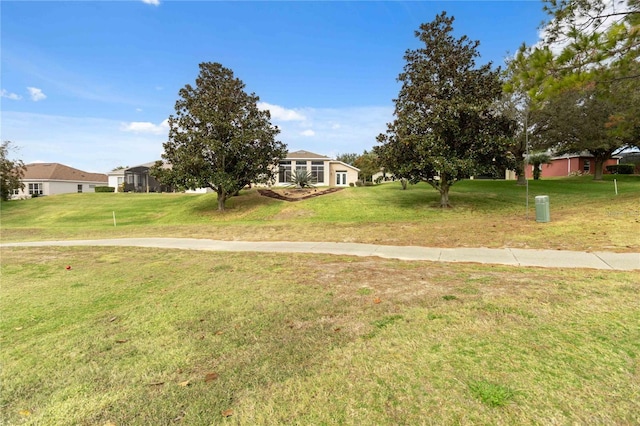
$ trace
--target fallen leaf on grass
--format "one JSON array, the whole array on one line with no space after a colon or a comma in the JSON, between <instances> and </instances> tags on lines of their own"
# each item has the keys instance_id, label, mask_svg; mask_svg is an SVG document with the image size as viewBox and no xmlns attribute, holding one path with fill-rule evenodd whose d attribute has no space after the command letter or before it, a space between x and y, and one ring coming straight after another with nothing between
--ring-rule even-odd
<instances>
[{"instance_id":1,"label":"fallen leaf on grass","mask_svg":"<svg viewBox=\"0 0 640 426\"><path fill-rule=\"evenodd\" d=\"M205 378L205 382L209 382L218 379L219 376L218 373L212 372L207 374L206 374Z\"/></svg>"},{"instance_id":2,"label":"fallen leaf on grass","mask_svg":"<svg viewBox=\"0 0 640 426\"><path fill-rule=\"evenodd\" d=\"M381 299L379 298L375 298L373 301L374 304L379 304L381 303Z\"/></svg>"},{"instance_id":3,"label":"fallen leaf on grass","mask_svg":"<svg viewBox=\"0 0 640 426\"><path fill-rule=\"evenodd\" d=\"M22 330L24 328L22 327L16 327L15 330L18 331Z\"/></svg>"},{"instance_id":4,"label":"fallen leaf on grass","mask_svg":"<svg viewBox=\"0 0 640 426\"><path fill-rule=\"evenodd\" d=\"M233 415L233 411L232 409L228 409L221 412L222 416L227 417L229 417Z\"/></svg>"},{"instance_id":5,"label":"fallen leaf on grass","mask_svg":"<svg viewBox=\"0 0 640 426\"><path fill-rule=\"evenodd\" d=\"M32 413L28 410L23 410L19 411L19 413L21 416L30 416L31 414Z\"/></svg>"},{"instance_id":6,"label":"fallen leaf on grass","mask_svg":"<svg viewBox=\"0 0 640 426\"><path fill-rule=\"evenodd\" d=\"M115 321L117 318L118 317L113 316L115 317L111 317L108 321L111 322Z\"/></svg>"},{"instance_id":7,"label":"fallen leaf on grass","mask_svg":"<svg viewBox=\"0 0 640 426\"><path fill-rule=\"evenodd\" d=\"M224 333L224 332L220 330L215 333L216 335L220 335Z\"/></svg>"},{"instance_id":8,"label":"fallen leaf on grass","mask_svg":"<svg viewBox=\"0 0 640 426\"><path fill-rule=\"evenodd\" d=\"M166 382L153 382L148 384L150 386L159 386L164 384Z\"/></svg>"},{"instance_id":9,"label":"fallen leaf on grass","mask_svg":"<svg viewBox=\"0 0 640 426\"><path fill-rule=\"evenodd\" d=\"M184 387L188 387L190 385L190 381L188 380L178 383L179 386Z\"/></svg>"},{"instance_id":10,"label":"fallen leaf on grass","mask_svg":"<svg viewBox=\"0 0 640 426\"><path fill-rule=\"evenodd\" d=\"M114 422L108 421L102 426L116 426L116 424Z\"/></svg>"},{"instance_id":11,"label":"fallen leaf on grass","mask_svg":"<svg viewBox=\"0 0 640 426\"><path fill-rule=\"evenodd\" d=\"M116 340L116 343L124 343L128 342L128 339L122 339L120 340Z\"/></svg>"}]
</instances>

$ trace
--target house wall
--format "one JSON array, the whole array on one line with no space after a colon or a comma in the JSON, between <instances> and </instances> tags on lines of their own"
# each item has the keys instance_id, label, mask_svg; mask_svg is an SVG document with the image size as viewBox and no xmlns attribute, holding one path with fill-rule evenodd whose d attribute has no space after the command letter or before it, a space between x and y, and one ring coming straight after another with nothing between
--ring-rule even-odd
<instances>
[{"instance_id":1,"label":"house wall","mask_svg":"<svg viewBox=\"0 0 640 426\"><path fill-rule=\"evenodd\" d=\"M329 181L329 186L338 186L336 182L336 173L340 171L347 172L347 180L346 185L339 185L342 186L347 186L352 183L354 184L358 179L358 171L341 163L337 162L335 163L331 163L329 168L330 172Z\"/></svg>"},{"instance_id":2,"label":"house wall","mask_svg":"<svg viewBox=\"0 0 640 426\"><path fill-rule=\"evenodd\" d=\"M108 186L113 187L115 188L115 192L120 192L120 184L125 181L124 180L124 174L120 175L109 175L108 178Z\"/></svg>"},{"instance_id":3,"label":"house wall","mask_svg":"<svg viewBox=\"0 0 640 426\"><path fill-rule=\"evenodd\" d=\"M12 197L17 199L22 198L29 198L29 183L38 183L42 184L42 195L54 195L68 193L78 193L78 185L82 185L82 193L95 193L95 186L105 186L106 182L88 182L66 181L34 180L23 180L25 187L16 195Z\"/></svg>"},{"instance_id":4,"label":"house wall","mask_svg":"<svg viewBox=\"0 0 640 426\"><path fill-rule=\"evenodd\" d=\"M595 161L594 158L588 157L573 157L571 158L561 158L552 160L551 164L545 164L541 165L541 178L550 177L564 177L568 176L572 173L580 172L583 173L594 174ZM608 159L603 165L603 172L607 174L606 166L618 164L618 159ZM532 178L533 166L529 165L525 170L527 178ZM589 170L587 173L584 169L586 161L589 161Z\"/></svg>"}]
</instances>

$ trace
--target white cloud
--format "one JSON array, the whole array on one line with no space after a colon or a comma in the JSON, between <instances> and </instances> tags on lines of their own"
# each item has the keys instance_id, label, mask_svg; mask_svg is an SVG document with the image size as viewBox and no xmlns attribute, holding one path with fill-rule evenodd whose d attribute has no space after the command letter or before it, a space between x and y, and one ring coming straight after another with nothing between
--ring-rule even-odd
<instances>
[{"instance_id":1,"label":"white cloud","mask_svg":"<svg viewBox=\"0 0 640 426\"><path fill-rule=\"evenodd\" d=\"M143 111L142 108L136 108L136 112L142 112Z\"/></svg>"},{"instance_id":2,"label":"white cloud","mask_svg":"<svg viewBox=\"0 0 640 426\"><path fill-rule=\"evenodd\" d=\"M32 101L37 102L46 99L47 97L42 91L41 89L34 87L26 87L29 92Z\"/></svg>"},{"instance_id":3,"label":"white cloud","mask_svg":"<svg viewBox=\"0 0 640 426\"><path fill-rule=\"evenodd\" d=\"M149 122L136 122L122 123L120 128L122 131L129 132L147 134L153 134L158 135L167 133L169 128L168 119L166 119L157 125L153 123Z\"/></svg>"},{"instance_id":4,"label":"white cloud","mask_svg":"<svg viewBox=\"0 0 640 426\"><path fill-rule=\"evenodd\" d=\"M20 159L27 163L38 161L60 163L86 171L105 173L120 165L126 164L132 166L160 160L163 149L162 145L166 140L167 134L162 135L128 132L121 132L121 121L87 117L71 117L8 111L3 110L0 119L3 138L18 142L21 149Z\"/></svg>"},{"instance_id":5,"label":"white cloud","mask_svg":"<svg viewBox=\"0 0 640 426\"><path fill-rule=\"evenodd\" d=\"M277 138L285 143L290 151L305 150L319 154L334 157L340 153L352 152L361 153L365 150L370 150L377 145L376 136L386 131L386 124L393 119L393 106L380 106L341 108L332 109L328 108L304 108L299 110L300 114L304 115L306 120L302 122L283 122L277 123L281 131Z\"/></svg>"},{"instance_id":6,"label":"white cloud","mask_svg":"<svg viewBox=\"0 0 640 426\"><path fill-rule=\"evenodd\" d=\"M159 0L142 0L143 3L152 5L157 6L161 5Z\"/></svg>"},{"instance_id":7,"label":"white cloud","mask_svg":"<svg viewBox=\"0 0 640 426\"><path fill-rule=\"evenodd\" d=\"M4 89L2 89L0 93L0 97L5 98L12 100L19 100L23 98L19 95L14 93L8 92Z\"/></svg>"},{"instance_id":8,"label":"white cloud","mask_svg":"<svg viewBox=\"0 0 640 426\"><path fill-rule=\"evenodd\" d=\"M271 118L276 121L305 121L305 116L301 114L295 110L291 109L287 109L283 107L276 105L271 104L264 102L258 102L257 107L261 110L270 110Z\"/></svg>"}]
</instances>

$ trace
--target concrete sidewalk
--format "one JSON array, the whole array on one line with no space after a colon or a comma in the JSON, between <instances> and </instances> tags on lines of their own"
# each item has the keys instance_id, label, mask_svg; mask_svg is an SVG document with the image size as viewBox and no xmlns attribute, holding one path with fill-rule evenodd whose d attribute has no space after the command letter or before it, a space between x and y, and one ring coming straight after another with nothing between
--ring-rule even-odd
<instances>
[{"instance_id":1,"label":"concrete sidewalk","mask_svg":"<svg viewBox=\"0 0 640 426\"><path fill-rule=\"evenodd\" d=\"M25 242L0 244L0 248L13 247L75 246L121 246L240 252L314 253L359 256L375 256L384 258L406 260L421 260L439 262L464 262L532 267L565 268L586 268L612 270L640 270L640 253L582 252L572 251L520 249L503 248L499 249L481 248L433 248L413 246L392 246L350 243L320 242L267 242L229 241L183 238L124 238L122 239L84 240Z\"/></svg>"}]
</instances>

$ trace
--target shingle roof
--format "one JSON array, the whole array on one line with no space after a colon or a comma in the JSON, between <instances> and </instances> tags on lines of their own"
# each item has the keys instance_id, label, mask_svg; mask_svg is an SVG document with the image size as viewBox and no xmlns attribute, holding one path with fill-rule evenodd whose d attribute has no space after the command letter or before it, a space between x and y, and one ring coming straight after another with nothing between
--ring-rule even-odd
<instances>
[{"instance_id":1,"label":"shingle roof","mask_svg":"<svg viewBox=\"0 0 640 426\"><path fill-rule=\"evenodd\" d=\"M302 150L297 151L293 152L288 152L286 159L329 159L329 157Z\"/></svg>"},{"instance_id":2,"label":"shingle roof","mask_svg":"<svg viewBox=\"0 0 640 426\"><path fill-rule=\"evenodd\" d=\"M57 163L32 163L26 165L26 168L23 179L26 180L32 180L36 179L47 180L86 182L101 182L106 184L108 182L108 178L106 174L96 173L90 173L61 164Z\"/></svg>"}]
</instances>

